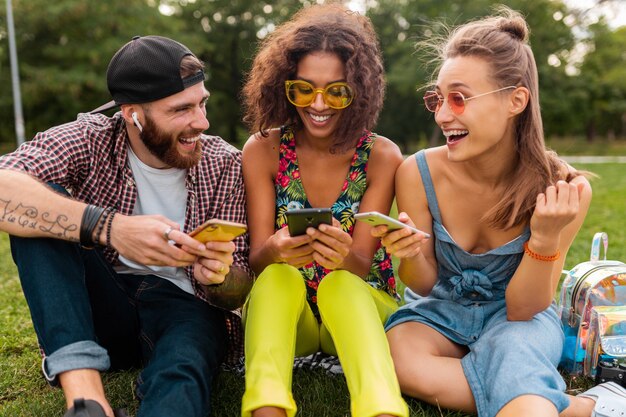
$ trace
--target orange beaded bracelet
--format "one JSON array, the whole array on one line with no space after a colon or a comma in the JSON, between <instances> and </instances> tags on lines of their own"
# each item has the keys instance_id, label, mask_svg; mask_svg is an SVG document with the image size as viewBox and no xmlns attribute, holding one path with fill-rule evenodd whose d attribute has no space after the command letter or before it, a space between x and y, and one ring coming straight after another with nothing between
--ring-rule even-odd
<instances>
[{"instance_id":1,"label":"orange beaded bracelet","mask_svg":"<svg viewBox=\"0 0 626 417\"><path fill-rule=\"evenodd\" d=\"M541 261L552 262L558 260L560 256L560 250L557 249L556 253L554 254L549 256L541 255L531 250L528 245L528 241L526 241L523 246L525 254L526 254L532 258Z\"/></svg>"}]
</instances>

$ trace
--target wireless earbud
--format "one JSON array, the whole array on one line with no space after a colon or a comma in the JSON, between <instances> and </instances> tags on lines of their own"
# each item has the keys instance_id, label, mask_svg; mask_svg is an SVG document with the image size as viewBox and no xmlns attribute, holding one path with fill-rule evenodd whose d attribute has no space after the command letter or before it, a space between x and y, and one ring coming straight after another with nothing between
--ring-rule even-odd
<instances>
[{"instance_id":1,"label":"wireless earbud","mask_svg":"<svg viewBox=\"0 0 626 417\"><path fill-rule=\"evenodd\" d=\"M137 113L135 112L134 111L131 115L131 117L133 120L135 125L139 130L141 133L143 130L143 128L139 121L137 117Z\"/></svg>"}]
</instances>

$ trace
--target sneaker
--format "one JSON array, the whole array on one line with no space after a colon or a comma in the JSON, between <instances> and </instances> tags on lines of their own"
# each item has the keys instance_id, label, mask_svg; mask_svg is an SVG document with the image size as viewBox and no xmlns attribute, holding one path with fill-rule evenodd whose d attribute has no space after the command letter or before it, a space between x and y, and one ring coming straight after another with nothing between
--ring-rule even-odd
<instances>
[{"instance_id":1,"label":"sneaker","mask_svg":"<svg viewBox=\"0 0 626 417\"><path fill-rule=\"evenodd\" d=\"M67 410L63 417L107 417L101 405L97 402L93 400L86 400L82 398L78 399L74 399L74 406ZM126 413L123 409L118 410L114 410L114 417L128 417Z\"/></svg>"},{"instance_id":2,"label":"sneaker","mask_svg":"<svg viewBox=\"0 0 626 417\"><path fill-rule=\"evenodd\" d=\"M626 417L626 389L615 382L607 382L596 386L578 395L597 401L590 417Z\"/></svg>"}]
</instances>

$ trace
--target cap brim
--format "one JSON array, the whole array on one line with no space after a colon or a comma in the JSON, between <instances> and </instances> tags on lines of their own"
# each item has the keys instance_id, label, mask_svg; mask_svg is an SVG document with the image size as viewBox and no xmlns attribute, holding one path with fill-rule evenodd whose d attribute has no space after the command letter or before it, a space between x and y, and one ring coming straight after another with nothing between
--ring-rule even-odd
<instances>
[{"instance_id":1,"label":"cap brim","mask_svg":"<svg viewBox=\"0 0 626 417\"><path fill-rule=\"evenodd\" d=\"M114 101L113 100L89 112L90 113L99 113L118 107L118 104Z\"/></svg>"}]
</instances>

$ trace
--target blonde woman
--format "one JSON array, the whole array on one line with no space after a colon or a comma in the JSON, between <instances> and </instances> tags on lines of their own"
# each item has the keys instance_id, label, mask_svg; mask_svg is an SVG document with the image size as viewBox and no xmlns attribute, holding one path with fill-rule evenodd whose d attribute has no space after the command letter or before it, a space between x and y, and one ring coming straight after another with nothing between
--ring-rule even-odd
<instances>
[{"instance_id":1,"label":"blonde woman","mask_svg":"<svg viewBox=\"0 0 626 417\"><path fill-rule=\"evenodd\" d=\"M556 368L562 351L563 334L553 301L566 255L583 222L590 204L592 191L587 178L545 148L540 110L537 70L532 51L528 45L528 28L522 16L505 8L500 15L469 23L457 28L441 46L441 64L432 90L425 93L424 101L446 138L446 145L417 153L402 164L395 177L400 220L433 235L429 240L401 231L387 233L383 226L375 231L389 252L400 258L399 277L408 285L408 304L397 311L387 323L388 338L403 393L442 407L477 413L481 416L617 416L626 411L626 391L616 384L601 385L576 398L564 394L565 384Z\"/></svg>"}]
</instances>

